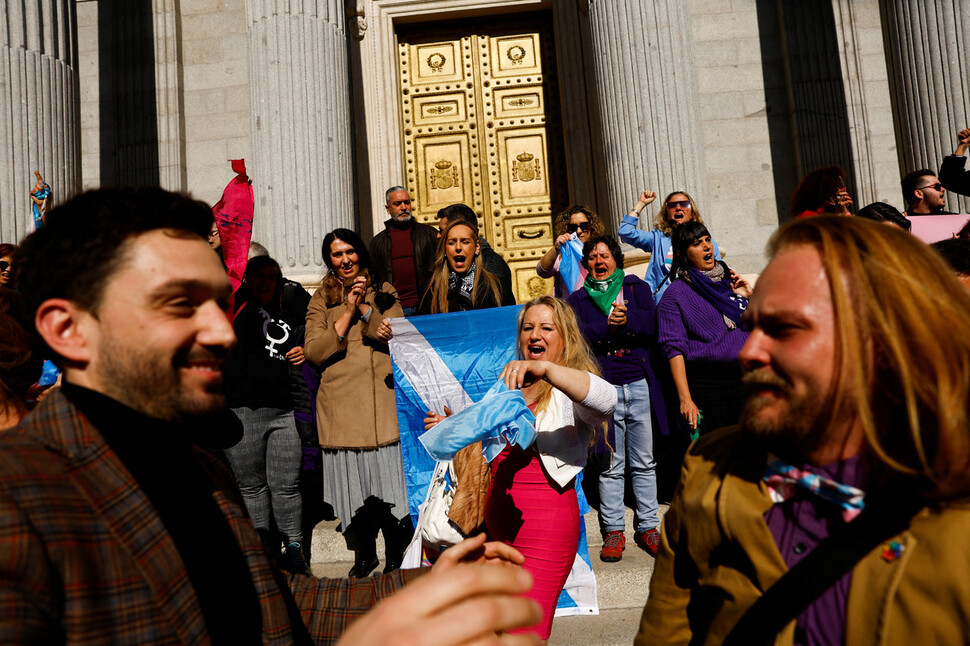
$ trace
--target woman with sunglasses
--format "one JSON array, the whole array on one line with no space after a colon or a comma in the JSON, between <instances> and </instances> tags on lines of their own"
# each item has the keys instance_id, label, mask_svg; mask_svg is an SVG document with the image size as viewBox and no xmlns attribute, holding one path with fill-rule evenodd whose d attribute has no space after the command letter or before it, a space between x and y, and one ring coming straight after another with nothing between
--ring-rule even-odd
<instances>
[{"instance_id":1,"label":"woman with sunglasses","mask_svg":"<svg viewBox=\"0 0 970 646\"><path fill-rule=\"evenodd\" d=\"M597 214L587 207L582 205L572 205L558 214L555 219L554 226L555 243L540 259L536 269L538 275L543 278L554 278L554 293L558 298L565 299L569 296L574 286L566 285L561 276L560 270L561 256L561 246L569 241L574 233L583 246L589 239L604 235L604 226ZM585 278L586 270L580 263L579 271Z\"/></svg>"},{"instance_id":2,"label":"woman with sunglasses","mask_svg":"<svg viewBox=\"0 0 970 646\"><path fill-rule=\"evenodd\" d=\"M0 246L0 286L12 288L12 266L14 253L17 249L16 245L3 242Z\"/></svg>"},{"instance_id":3,"label":"woman with sunglasses","mask_svg":"<svg viewBox=\"0 0 970 646\"><path fill-rule=\"evenodd\" d=\"M669 285L667 278L673 262L671 236L673 229L685 222L693 221L703 224L700 212L691 196L683 191L676 191L669 194L654 219L654 229L647 231L638 228L641 211L656 199L656 193L652 191L642 191L635 207L622 219L618 231L620 240L651 253L645 279L654 294L655 301L658 303ZM717 244L713 242L714 260L721 261L721 255Z\"/></svg>"}]
</instances>

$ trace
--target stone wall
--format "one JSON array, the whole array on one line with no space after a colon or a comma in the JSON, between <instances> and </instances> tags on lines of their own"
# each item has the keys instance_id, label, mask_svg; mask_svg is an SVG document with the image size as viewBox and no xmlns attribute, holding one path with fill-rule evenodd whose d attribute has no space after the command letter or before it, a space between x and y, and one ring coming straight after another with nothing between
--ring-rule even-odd
<instances>
[{"instance_id":1,"label":"stone wall","mask_svg":"<svg viewBox=\"0 0 970 646\"><path fill-rule=\"evenodd\" d=\"M155 60L166 72L157 76L158 83L170 78L164 92L158 91L159 145L163 149L159 163L162 185L179 189L181 171L164 172L172 163L185 166L184 188L203 201L214 204L233 175L227 160L251 157L246 13L244 0L180 0L177 25L167 25L167 32L180 34L179 46L156 51L156 56L167 55L169 60ZM102 180L100 110L102 95L109 87L99 76L98 0L77 0L82 156L82 183L85 188L99 186ZM181 123L171 119L172 108L181 104ZM179 75L173 68L181 68Z\"/></svg>"}]
</instances>

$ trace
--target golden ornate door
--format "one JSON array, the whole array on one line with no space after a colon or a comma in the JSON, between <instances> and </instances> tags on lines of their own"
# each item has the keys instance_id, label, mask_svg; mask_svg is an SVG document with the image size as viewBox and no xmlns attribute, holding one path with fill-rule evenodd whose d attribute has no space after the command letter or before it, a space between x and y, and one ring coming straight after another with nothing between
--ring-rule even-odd
<instances>
[{"instance_id":1,"label":"golden ornate door","mask_svg":"<svg viewBox=\"0 0 970 646\"><path fill-rule=\"evenodd\" d=\"M551 282L539 278L534 271L538 260L553 243L551 214L562 208L567 194L551 28L548 14L513 14L502 19L401 28L398 32L403 135L407 187L416 203L415 214L420 221L437 225L436 213L442 207L462 201L478 213L480 231L511 266L517 299L521 302L541 293L551 293Z\"/></svg>"}]
</instances>

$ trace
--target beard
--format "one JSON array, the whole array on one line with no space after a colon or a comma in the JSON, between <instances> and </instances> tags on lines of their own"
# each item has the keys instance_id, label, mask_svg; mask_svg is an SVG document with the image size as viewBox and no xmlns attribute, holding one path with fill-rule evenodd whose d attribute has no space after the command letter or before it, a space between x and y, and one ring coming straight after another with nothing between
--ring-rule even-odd
<instances>
[{"instance_id":1,"label":"beard","mask_svg":"<svg viewBox=\"0 0 970 646\"><path fill-rule=\"evenodd\" d=\"M826 406L825 395L816 389L810 389L807 395L796 395L792 383L765 368L745 374L742 380L749 391L739 422L743 433L766 445L770 449L783 452L794 450L806 455L823 440L825 431L822 413ZM758 395L754 391L767 389L772 391L770 396Z\"/></svg>"},{"instance_id":2,"label":"beard","mask_svg":"<svg viewBox=\"0 0 970 646\"><path fill-rule=\"evenodd\" d=\"M105 394L130 408L155 419L172 422L184 422L215 414L226 407L226 401L221 378L202 384L188 383L179 366L187 366L192 359L212 359L213 352L203 349L186 349L177 351L173 359L146 347L124 348L107 337L102 345L99 378Z\"/></svg>"}]
</instances>

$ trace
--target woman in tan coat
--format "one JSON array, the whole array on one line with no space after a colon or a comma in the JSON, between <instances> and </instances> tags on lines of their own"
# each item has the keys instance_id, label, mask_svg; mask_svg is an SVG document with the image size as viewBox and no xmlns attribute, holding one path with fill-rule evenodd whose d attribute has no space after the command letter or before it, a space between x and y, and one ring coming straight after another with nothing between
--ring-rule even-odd
<instances>
[{"instance_id":1,"label":"woman in tan coat","mask_svg":"<svg viewBox=\"0 0 970 646\"><path fill-rule=\"evenodd\" d=\"M324 500L333 505L349 547L355 550L355 564L348 576L364 577L377 567L376 540L378 530L385 535L385 573L400 567L403 552L413 532L408 509L396 415L391 363L387 343L391 336L388 318L404 316L394 288L386 282L378 289L370 282L368 249L354 232L338 228L325 237L321 249L329 271L308 306L304 355L320 370L320 383L316 400L317 429L323 453Z\"/></svg>"}]
</instances>

